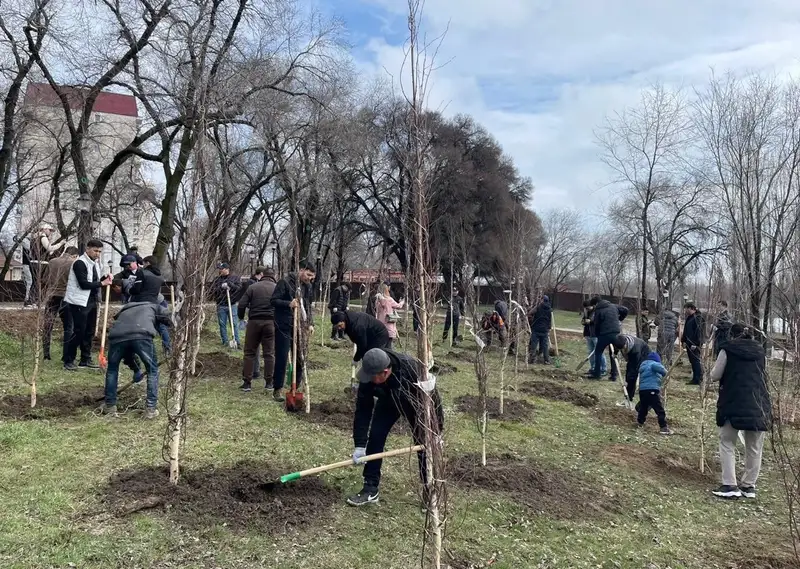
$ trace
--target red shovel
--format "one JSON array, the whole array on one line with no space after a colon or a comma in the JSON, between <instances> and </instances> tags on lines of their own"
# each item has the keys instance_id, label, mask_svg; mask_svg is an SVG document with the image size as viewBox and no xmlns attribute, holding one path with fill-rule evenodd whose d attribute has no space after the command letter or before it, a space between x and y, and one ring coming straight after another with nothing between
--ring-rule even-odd
<instances>
[{"instance_id":1,"label":"red shovel","mask_svg":"<svg viewBox=\"0 0 800 569\"><path fill-rule=\"evenodd\" d=\"M285 409L289 412L298 412L304 405L304 393L297 391L297 363L298 341L298 308L293 308L293 326L292 349L292 360L290 365L291 383L291 387L290 391L286 393L285 400Z\"/></svg>"}]
</instances>

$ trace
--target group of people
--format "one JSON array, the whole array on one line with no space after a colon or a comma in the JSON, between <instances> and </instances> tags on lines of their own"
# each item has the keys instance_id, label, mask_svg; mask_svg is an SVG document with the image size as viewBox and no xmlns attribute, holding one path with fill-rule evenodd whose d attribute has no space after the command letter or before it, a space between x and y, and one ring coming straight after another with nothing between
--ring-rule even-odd
<instances>
[{"instance_id":1,"label":"group of people","mask_svg":"<svg viewBox=\"0 0 800 569\"><path fill-rule=\"evenodd\" d=\"M719 384L716 419L719 430L719 449L722 467L722 485L713 491L714 496L728 499L757 497L755 487L760 471L764 439L772 420L772 405L766 378L766 352L747 326L733 322L726 301L720 301L712 335L712 356L715 362L708 379ZM600 379L606 372L605 350L610 347L611 381L617 380L615 351L626 359L626 392L629 403L633 400L638 382L639 400L636 406L638 427L643 426L650 410L655 411L662 434L670 434L661 393L668 370L673 364L672 356L676 340L680 338L692 367L691 385L701 385L703 381L702 353L706 338L704 317L693 302L684 304L685 318L683 331L679 334L678 313L666 309L655 322L651 322L646 313L640 315L640 337L622 333L621 324L628 310L596 296L584 303L582 316L590 366L589 379ZM735 446L741 432L745 445L745 468L740 479L736 475ZM651 329L658 326L657 350L652 351L649 342Z\"/></svg>"}]
</instances>

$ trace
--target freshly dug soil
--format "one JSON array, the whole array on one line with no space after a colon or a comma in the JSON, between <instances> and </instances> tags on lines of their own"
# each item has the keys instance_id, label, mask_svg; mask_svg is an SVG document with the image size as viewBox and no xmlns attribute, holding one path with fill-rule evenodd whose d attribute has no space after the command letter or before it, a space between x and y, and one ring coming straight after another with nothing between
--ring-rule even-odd
<instances>
[{"instance_id":1,"label":"freshly dug soil","mask_svg":"<svg viewBox=\"0 0 800 569\"><path fill-rule=\"evenodd\" d=\"M767 556L754 556L756 557L746 558L729 563L726 567L728 569L798 569L800 565L797 560L786 558L782 558Z\"/></svg>"},{"instance_id":2,"label":"freshly dug soil","mask_svg":"<svg viewBox=\"0 0 800 569\"><path fill-rule=\"evenodd\" d=\"M686 458L664 450L655 450L637 445L623 444L616 444L604 448L601 452L601 457L608 462L626 468L630 468L650 478L678 485L688 483L706 486L715 481L715 475L707 470L705 474L700 474L698 464L694 464Z\"/></svg>"},{"instance_id":3,"label":"freshly dug soil","mask_svg":"<svg viewBox=\"0 0 800 569\"><path fill-rule=\"evenodd\" d=\"M475 356L474 353L458 350L460 351L451 350L446 354L448 358L453 358L465 361L474 364L475 360Z\"/></svg>"},{"instance_id":4,"label":"freshly dug soil","mask_svg":"<svg viewBox=\"0 0 800 569\"><path fill-rule=\"evenodd\" d=\"M291 414L301 420L326 426L329 426L348 433L352 433L355 408L355 400L351 398L335 399L316 402L312 401L310 408L310 413L300 412ZM392 433L410 434L410 430L407 422L402 416L395 424L392 429Z\"/></svg>"},{"instance_id":5,"label":"freshly dug soil","mask_svg":"<svg viewBox=\"0 0 800 569\"><path fill-rule=\"evenodd\" d=\"M596 417L600 422L625 428L635 428L637 424L637 415L635 411L628 410L623 407L601 407L596 410ZM657 419L652 409L648 415L644 428L646 430L656 432L659 430ZM667 413L667 421L670 428L673 429L680 428L680 422L671 418Z\"/></svg>"},{"instance_id":6,"label":"freshly dug soil","mask_svg":"<svg viewBox=\"0 0 800 569\"><path fill-rule=\"evenodd\" d=\"M444 362L435 362L431 369L431 372L438 375L443 375L451 373L455 373L459 370L454 366Z\"/></svg>"},{"instance_id":7,"label":"freshly dug soil","mask_svg":"<svg viewBox=\"0 0 800 569\"><path fill-rule=\"evenodd\" d=\"M330 363L326 362L317 361L311 360L307 360L306 366L308 370L324 370L330 368Z\"/></svg>"},{"instance_id":8,"label":"freshly dug soil","mask_svg":"<svg viewBox=\"0 0 800 569\"><path fill-rule=\"evenodd\" d=\"M534 410L534 406L528 401L504 398L504 413L499 415L499 398L495 397L488 397L487 402L488 414L490 419L495 419L520 422L530 419ZM465 395L456 398L454 402L459 411L478 417L482 411L479 397L472 395Z\"/></svg>"},{"instance_id":9,"label":"freshly dug soil","mask_svg":"<svg viewBox=\"0 0 800 569\"><path fill-rule=\"evenodd\" d=\"M461 488L476 488L507 495L516 503L521 504L536 512L558 519L585 519L623 511L620 499L596 484L575 474L548 467L542 468L532 460L506 455L487 457L487 466L480 466L480 455L466 455L450 460L448 465L454 485Z\"/></svg>"},{"instance_id":10,"label":"freshly dug soil","mask_svg":"<svg viewBox=\"0 0 800 569\"><path fill-rule=\"evenodd\" d=\"M226 353L217 351L219 352L203 353L197 355L197 371L198 375L208 378L229 379L237 379L241 377L243 360L232 357Z\"/></svg>"},{"instance_id":11,"label":"freshly dug soil","mask_svg":"<svg viewBox=\"0 0 800 569\"><path fill-rule=\"evenodd\" d=\"M121 518L145 510L154 510L182 525L195 528L210 528L225 524L231 528L252 531L270 536L284 534L288 528L299 529L321 524L330 514L331 506L341 498L337 491L324 485L320 478L311 477L269 489L263 485L290 471L292 467L280 470L273 464L257 462L242 462L227 468L206 467L196 470L184 471L177 487L170 484L166 467L152 467L122 471L111 477L106 487L102 489L102 501L110 512Z\"/></svg>"},{"instance_id":12,"label":"freshly dug soil","mask_svg":"<svg viewBox=\"0 0 800 569\"><path fill-rule=\"evenodd\" d=\"M30 408L30 395L8 395L0 397L0 417L21 420L33 420L63 418L81 413L90 412L102 405L95 400L104 394L99 386L95 391L65 389L60 391L37 395L37 404L35 408Z\"/></svg>"},{"instance_id":13,"label":"freshly dug soil","mask_svg":"<svg viewBox=\"0 0 800 569\"><path fill-rule=\"evenodd\" d=\"M581 392L569 387L549 382L541 381L523 383L521 389L523 392L547 399L558 401L567 402L580 407L593 407L597 405L599 401L598 397L592 394Z\"/></svg>"},{"instance_id":14,"label":"freshly dug soil","mask_svg":"<svg viewBox=\"0 0 800 569\"><path fill-rule=\"evenodd\" d=\"M38 310L30 309L22 309L21 304L18 309L6 309L0 310L0 330L17 339L34 334L38 328L37 323L37 316ZM32 344L29 339L27 349L28 351L32 350ZM59 330L61 329L59 320L57 319L59 326ZM54 337L58 337L54 330Z\"/></svg>"},{"instance_id":15,"label":"freshly dug soil","mask_svg":"<svg viewBox=\"0 0 800 569\"><path fill-rule=\"evenodd\" d=\"M560 369L550 366L543 367L538 365L530 368L530 373L549 380L556 380L570 382L576 382L580 380L578 373L572 372L565 369Z\"/></svg>"}]
</instances>

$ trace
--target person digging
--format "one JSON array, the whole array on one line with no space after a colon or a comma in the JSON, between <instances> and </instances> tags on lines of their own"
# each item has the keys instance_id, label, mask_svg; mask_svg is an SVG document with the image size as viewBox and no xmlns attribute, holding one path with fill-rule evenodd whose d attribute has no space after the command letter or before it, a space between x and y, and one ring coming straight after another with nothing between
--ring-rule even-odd
<instances>
[{"instance_id":1,"label":"person digging","mask_svg":"<svg viewBox=\"0 0 800 569\"><path fill-rule=\"evenodd\" d=\"M354 451L352 456L354 464L359 464L359 460L365 456L382 452L391 428L402 415L412 427L412 436L415 444L422 444L424 436L417 414L421 402L429 395L434 403L438 427L437 444L440 444L444 421L441 399L435 386L435 376L424 371L420 361L407 355L389 350L374 348L364 354L361 368L357 375L359 383L353 427ZM382 460L375 460L364 465L363 476L364 480L363 489L346 500L349 505L358 507L378 502ZM424 486L427 474L425 452L421 450L418 454L419 472Z\"/></svg>"},{"instance_id":2,"label":"person digging","mask_svg":"<svg viewBox=\"0 0 800 569\"><path fill-rule=\"evenodd\" d=\"M621 353L624 357L626 361L625 382L626 401L623 405L631 405L636 392L636 389L640 366L647 358L650 352L649 346L641 339L631 335L625 334L621 334L616 337L612 343L616 351Z\"/></svg>"},{"instance_id":3,"label":"person digging","mask_svg":"<svg viewBox=\"0 0 800 569\"><path fill-rule=\"evenodd\" d=\"M365 354L373 348L380 348L389 349L391 341L387 327L375 317L362 312L336 312L331 315L331 321L333 329L347 335L350 340L355 344L356 348L353 359L354 365L362 360Z\"/></svg>"}]
</instances>

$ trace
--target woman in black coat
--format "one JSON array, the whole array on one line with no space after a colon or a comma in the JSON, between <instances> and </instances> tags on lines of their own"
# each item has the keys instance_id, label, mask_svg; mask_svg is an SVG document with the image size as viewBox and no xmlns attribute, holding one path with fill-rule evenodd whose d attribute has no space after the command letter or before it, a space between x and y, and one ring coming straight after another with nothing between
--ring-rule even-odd
<instances>
[{"instance_id":1,"label":"woman in black coat","mask_svg":"<svg viewBox=\"0 0 800 569\"><path fill-rule=\"evenodd\" d=\"M749 333L744 325L737 323L731 327L730 339L722 345L711 375L711 380L720 382L716 416L720 437L720 455L722 470L722 486L712 493L718 497L732 499L741 497L756 498L755 487L761 466L763 444L772 420L772 405L766 378L766 357L764 349ZM745 447L745 469L738 485L735 468L735 446L741 431Z\"/></svg>"}]
</instances>

